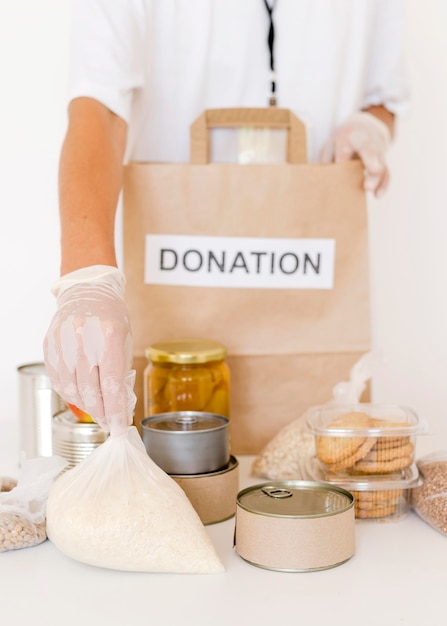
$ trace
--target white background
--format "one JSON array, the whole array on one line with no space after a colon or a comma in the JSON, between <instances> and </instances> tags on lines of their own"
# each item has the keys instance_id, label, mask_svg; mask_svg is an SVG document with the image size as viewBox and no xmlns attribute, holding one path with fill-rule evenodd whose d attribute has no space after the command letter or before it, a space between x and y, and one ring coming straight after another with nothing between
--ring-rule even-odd
<instances>
[{"instance_id":1,"label":"white background","mask_svg":"<svg viewBox=\"0 0 447 626\"><path fill-rule=\"evenodd\" d=\"M370 203L374 345L385 353L388 362L379 372L373 386L375 400L409 404L428 420L435 434L447 433L447 308L446 285L447 250L447 157L445 153L447 142L447 38L445 34L447 7L445 0L407 0L408 64L412 93L412 109L399 126L396 141L390 153L392 185L384 199ZM1 282L0 365L0 420L17 419L19 406L17 365L42 360L42 339L54 309L54 301L48 289L59 272L59 242L57 192L58 157L66 123L65 99L70 11L70 0L0 0L0 174L1 196L0 259Z\"/></svg>"}]
</instances>

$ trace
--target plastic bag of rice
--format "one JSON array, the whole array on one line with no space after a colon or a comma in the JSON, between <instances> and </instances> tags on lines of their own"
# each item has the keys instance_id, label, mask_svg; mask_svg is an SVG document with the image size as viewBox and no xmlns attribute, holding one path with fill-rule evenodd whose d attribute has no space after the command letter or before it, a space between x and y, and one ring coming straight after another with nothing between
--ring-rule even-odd
<instances>
[{"instance_id":1,"label":"plastic bag of rice","mask_svg":"<svg viewBox=\"0 0 447 626\"><path fill-rule=\"evenodd\" d=\"M279 432L261 451L255 459L251 469L252 475L265 478L281 480L305 478L304 462L315 454L314 435L306 430L304 417L282 428Z\"/></svg>"},{"instance_id":2,"label":"plastic bag of rice","mask_svg":"<svg viewBox=\"0 0 447 626\"><path fill-rule=\"evenodd\" d=\"M91 565L118 570L175 573L221 573L224 568L199 517L184 492L175 481L156 465L148 455L136 428L132 426L121 434L112 435L83 461L60 476L51 489L47 504L47 536L62 553L74 559Z\"/></svg>"}]
</instances>

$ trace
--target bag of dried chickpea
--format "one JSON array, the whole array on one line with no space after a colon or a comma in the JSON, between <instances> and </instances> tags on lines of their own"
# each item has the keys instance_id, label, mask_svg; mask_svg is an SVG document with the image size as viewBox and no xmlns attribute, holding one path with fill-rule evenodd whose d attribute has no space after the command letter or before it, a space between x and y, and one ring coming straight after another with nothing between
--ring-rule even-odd
<instances>
[{"instance_id":1,"label":"bag of dried chickpea","mask_svg":"<svg viewBox=\"0 0 447 626\"><path fill-rule=\"evenodd\" d=\"M47 538L46 531L46 503L50 488L58 474L65 468L68 462L58 456L38 457L27 460L22 460L19 475L17 480L8 477L0 480L0 552L33 546L41 543Z\"/></svg>"},{"instance_id":2,"label":"bag of dried chickpea","mask_svg":"<svg viewBox=\"0 0 447 626\"><path fill-rule=\"evenodd\" d=\"M447 451L442 451L429 454L417 460L417 464L422 484L412 489L411 498L412 507L417 514L427 523L442 534L447 536Z\"/></svg>"},{"instance_id":3,"label":"bag of dried chickpea","mask_svg":"<svg viewBox=\"0 0 447 626\"><path fill-rule=\"evenodd\" d=\"M307 475L306 468L306 462L315 455L314 435L306 429L306 412L304 414L281 429L274 438L270 440L257 456L252 464L251 471L252 475L273 480L305 479ZM358 403L368 381L377 367L383 363L383 356L378 352L367 352L351 369L349 381L343 381L334 386L331 399L327 404L354 404Z\"/></svg>"},{"instance_id":4,"label":"bag of dried chickpea","mask_svg":"<svg viewBox=\"0 0 447 626\"><path fill-rule=\"evenodd\" d=\"M62 553L76 560L99 567L127 571L212 574L221 573L224 569L204 526L185 493L175 481L152 461L148 455L136 428L132 425L120 434L112 435L80 463L67 471L56 480L49 494L47 506L47 536Z\"/></svg>"}]
</instances>

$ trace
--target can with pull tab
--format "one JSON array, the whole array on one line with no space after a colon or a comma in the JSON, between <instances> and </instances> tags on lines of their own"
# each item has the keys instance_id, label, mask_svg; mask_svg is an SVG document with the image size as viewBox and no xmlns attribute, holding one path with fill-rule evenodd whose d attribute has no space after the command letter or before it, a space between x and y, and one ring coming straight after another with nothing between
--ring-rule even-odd
<instances>
[{"instance_id":1,"label":"can with pull tab","mask_svg":"<svg viewBox=\"0 0 447 626\"><path fill-rule=\"evenodd\" d=\"M322 482L308 481L279 481L255 485L240 491L237 496L235 532L235 548L240 557L252 564L267 569L290 572L305 572L326 569L340 565L350 559L355 551L355 527L354 498L348 491Z\"/></svg>"}]
</instances>

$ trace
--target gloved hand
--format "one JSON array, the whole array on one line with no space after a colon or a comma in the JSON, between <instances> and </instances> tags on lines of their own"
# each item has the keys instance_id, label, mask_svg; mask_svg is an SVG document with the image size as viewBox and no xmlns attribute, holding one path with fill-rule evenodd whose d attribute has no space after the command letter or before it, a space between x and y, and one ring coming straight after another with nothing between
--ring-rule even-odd
<instances>
[{"instance_id":1,"label":"gloved hand","mask_svg":"<svg viewBox=\"0 0 447 626\"><path fill-rule=\"evenodd\" d=\"M357 112L349 117L334 133L323 147L319 159L324 163L348 161L356 155L362 160L365 170L364 187L365 191L373 191L376 197L380 197L386 190L389 180L389 174L385 159L386 152L391 142L391 135L387 126L378 118L367 112Z\"/></svg>"},{"instance_id":2,"label":"gloved hand","mask_svg":"<svg viewBox=\"0 0 447 626\"><path fill-rule=\"evenodd\" d=\"M57 298L57 309L44 339L44 358L46 369L54 390L65 402L76 406L87 413L105 431L117 434L132 423L136 399L133 389L136 372L131 370L132 358L132 342L128 311L124 299L125 277L116 267L98 265L77 270L60 278L52 287L52 291Z\"/></svg>"}]
</instances>

